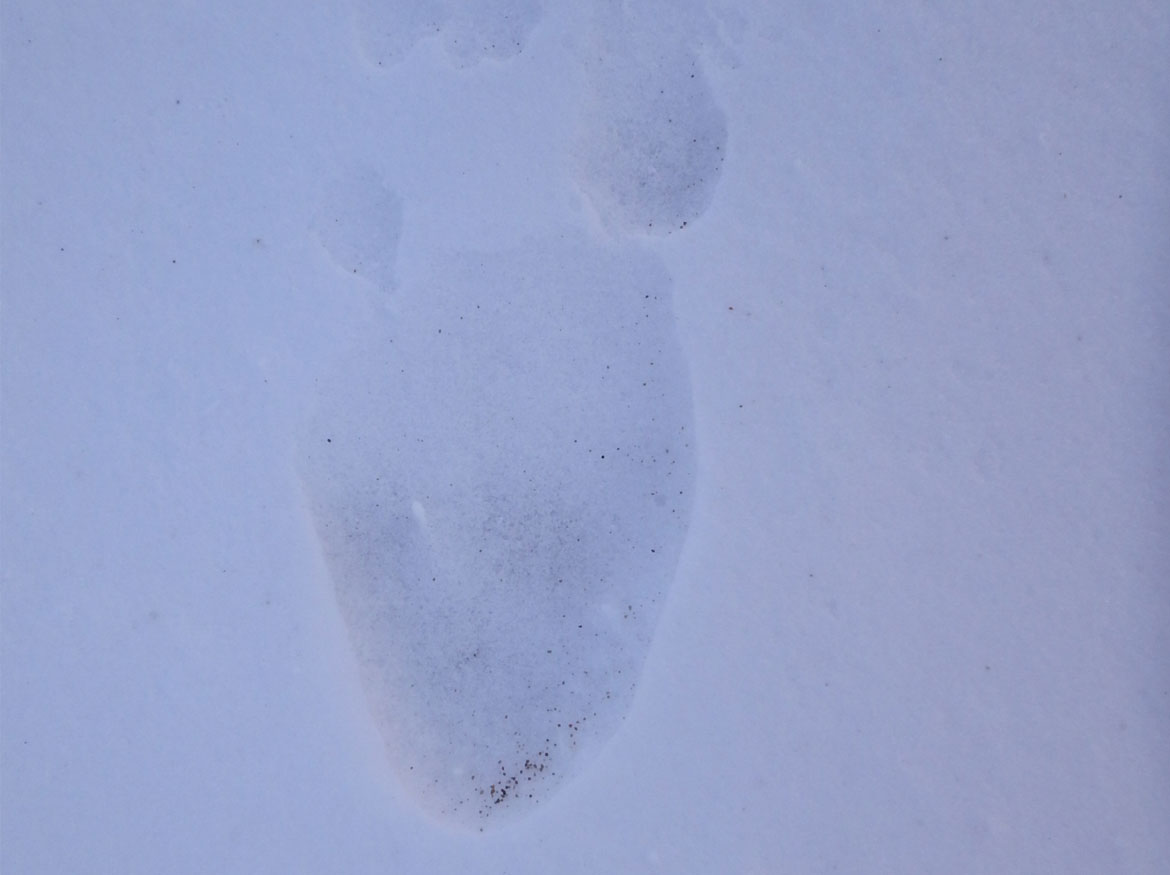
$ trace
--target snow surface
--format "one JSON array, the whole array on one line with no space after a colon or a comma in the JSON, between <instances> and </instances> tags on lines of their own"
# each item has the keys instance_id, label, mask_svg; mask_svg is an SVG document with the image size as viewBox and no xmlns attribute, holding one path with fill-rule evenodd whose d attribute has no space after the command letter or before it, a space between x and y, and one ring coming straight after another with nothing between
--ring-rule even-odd
<instances>
[{"instance_id":1,"label":"snow surface","mask_svg":"<svg viewBox=\"0 0 1170 875\"><path fill-rule=\"evenodd\" d=\"M1170 9L1160 2L979 4L530 0L221 4L3 1L0 40L0 438L0 872L466 872L1163 872L1170 869L1170 499L1170 244ZM565 709L556 780L518 760L504 764L505 803L468 771L539 740L552 708Z\"/></svg>"}]
</instances>

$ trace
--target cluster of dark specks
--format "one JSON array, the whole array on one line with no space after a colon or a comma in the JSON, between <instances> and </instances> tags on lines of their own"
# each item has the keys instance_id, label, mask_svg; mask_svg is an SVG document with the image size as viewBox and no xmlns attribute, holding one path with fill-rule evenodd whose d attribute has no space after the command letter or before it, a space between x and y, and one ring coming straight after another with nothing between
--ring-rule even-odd
<instances>
[{"instance_id":1,"label":"cluster of dark specks","mask_svg":"<svg viewBox=\"0 0 1170 875\"><path fill-rule=\"evenodd\" d=\"M532 784L547 776L551 778L557 774L551 763L552 749L557 746L555 741L545 738L546 748L526 757L522 761L511 765L502 758L497 760L498 773L490 776L470 775L469 779L474 786L474 798L478 802L477 815L484 820L491 817L499 806L521 799L533 800L537 797Z\"/></svg>"},{"instance_id":2,"label":"cluster of dark specks","mask_svg":"<svg viewBox=\"0 0 1170 875\"><path fill-rule=\"evenodd\" d=\"M536 759L526 758L521 766L510 773L502 759L498 761L500 776L497 782L491 783L486 791L480 786L477 791L480 796L486 796L492 806L499 805L511 796L517 796L524 793L523 785L531 782L549 767L547 761L549 755L547 751L541 751L536 754ZM480 813L485 816L489 812L482 807ZM533 792L527 792L527 798L533 798ZM556 774L550 768L550 775Z\"/></svg>"},{"instance_id":3,"label":"cluster of dark specks","mask_svg":"<svg viewBox=\"0 0 1170 875\"><path fill-rule=\"evenodd\" d=\"M520 803L535 804L539 797L538 784L558 778L558 772L553 764L558 750L576 750L578 736L590 716L582 716L572 721L555 721L550 717L550 729L554 726L556 731L545 738L542 748L526 755L518 751L515 759L498 758L491 774L472 773L467 778L472 786L470 796L459 801L444 814L451 814L461 810L469 811L472 805L479 820L485 821L510 806ZM606 690L605 698L611 698L611 692ZM554 712L560 710L554 707L547 710Z\"/></svg>"}]
</instances>

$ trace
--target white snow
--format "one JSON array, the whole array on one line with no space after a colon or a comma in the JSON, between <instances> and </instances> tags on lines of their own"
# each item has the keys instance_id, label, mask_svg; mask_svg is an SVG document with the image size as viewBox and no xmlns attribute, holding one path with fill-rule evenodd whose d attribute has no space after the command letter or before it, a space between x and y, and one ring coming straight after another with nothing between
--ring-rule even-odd
<instances>
[{"instance_id":1,"label":"white snow","mask_svg":"<svg viewBox=\"0 0 1170 875\"><path fill-rule=\"evenodd\" d=\"M2 2L0 16L0 872L129 872L1161 872L1170 869L1169 403L1170 11L1161 3L779 4L758 0L259 3ZM589 717L557 737L558 774L483 810L481 769L516 749L502 776L527 778L552 707Z\"/></svg>"}]
</instances>

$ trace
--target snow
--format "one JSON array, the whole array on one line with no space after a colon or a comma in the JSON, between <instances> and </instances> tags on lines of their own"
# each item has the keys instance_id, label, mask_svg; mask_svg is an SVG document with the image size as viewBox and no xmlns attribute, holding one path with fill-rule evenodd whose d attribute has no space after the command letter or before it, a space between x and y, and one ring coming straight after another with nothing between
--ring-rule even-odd
<instances>
[{"instance_id":1,"label":"snow","mask_svg":"<svg viewBox=\"0 0 1170 875\"><path fill-rule=\"evenodd\" d=\"M626 712L686 535L695 482L691 394L670 304L670 279L658 259L634 247L603 247L575 237L570 228L554 244L529 240L514 251L444 255L425 283L374 289L337 364L319 386L311 424L298 443L298 473L375 713L402 779L434 814L479 828L535 801L566 776L583 748L607 740Z\"/></svg>"},{"instance_id":2,"label":"snow","mask_svg":"<svg viewBox=\"0 0 1170 875\"><path fill-rule=\"evenodd\" d=\"M0 870L7 872L1160 872L1170 868L1170 690L1165 669L1170 602L1168 339L1170 15L1162 4L882 4L442 2L50 4L5 0L1 8L0 238ZM600 715L575 733L563 773L503 817L454 812L456 773L540 732L546 708L569 703ZM489 653L464 694L443 692L454 663L478 643ZM684 499L658 503L673 475L652 448L665 442L679 458ZM409 586L429 568L444 569L433 595ZM436 792L409 775L421 763L440 779ZM569 637L590 623L603 647Z\"/></svg>"}]
</instances>

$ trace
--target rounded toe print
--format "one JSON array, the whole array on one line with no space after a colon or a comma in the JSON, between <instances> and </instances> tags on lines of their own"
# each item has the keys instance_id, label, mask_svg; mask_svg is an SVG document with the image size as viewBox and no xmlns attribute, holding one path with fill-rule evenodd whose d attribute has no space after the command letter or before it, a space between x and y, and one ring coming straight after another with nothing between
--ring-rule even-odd
<instances>
[{"instance_id":1,"label":"rounded toe print","mask_svg":"<svg viewBox=\"0 0 1170 875\"><path fill-rule=\"evenodd\" d=\"M482 59L501 61L510 59L522 52L532 30L540 20L542 11L536 0L480 0L475 3L457 3L452 5L453 16L444 34L444 46L450 57L460 66L472 66Z\"/></svg>"},{"instance_id":2,"label":"rounded toe print","mask_svg":"<svg viewBox=\"0 0 1170 875\"><path fill-rule=\"evenodd\" d=\"M394 270L402 224L402 204L400 196L388 186L376 170L366 167L355 167L327 181L311 225L314 234L336 267L346 274L364 279L378 287L386 288L394 285Z\"/></svg>"},{"instance_id":3,"label":"rounded toe print","mask_svg":"<svg viewBox=\"0 0 1170 875\"><path fill-rule=\"evenodd\" d=\"M669 279L657 258L631 247L601 247L579 239L490 254L463 254L443 260L429 282L403 285L382 318L366 320L333 377L321 385L317 412L301 439L301 472L307 500L374 715L398 775L420 807L446 821L481 829L537 806L614 732L628 708L686 532L694 477L689 378L674 332Z\"/></svg>"},{"instance_id":4,"label":"rounded toe print","mask_svg":"<svg viewBox=\"0 0 1170 875\"><path fill-rule=\"evenodd\" d=\"M603 224L620 233L659 236L682 230L704 213L712 201L724 162L727 136L726 116L713 95L699 58L687 38L664 29L660 32L618 16L605 19L585 51L590 88L578 124L574 150L577 185L589 200Z\"/></svg>"}]
</instances>

